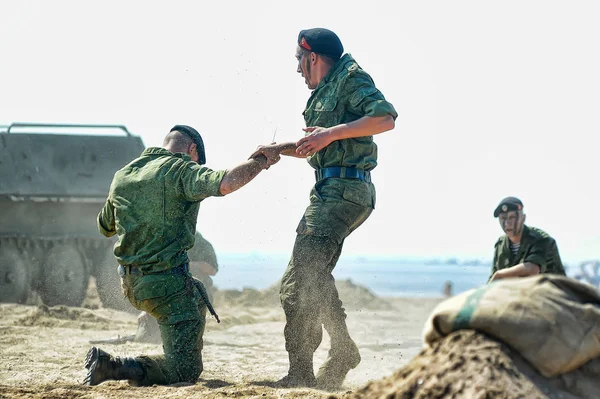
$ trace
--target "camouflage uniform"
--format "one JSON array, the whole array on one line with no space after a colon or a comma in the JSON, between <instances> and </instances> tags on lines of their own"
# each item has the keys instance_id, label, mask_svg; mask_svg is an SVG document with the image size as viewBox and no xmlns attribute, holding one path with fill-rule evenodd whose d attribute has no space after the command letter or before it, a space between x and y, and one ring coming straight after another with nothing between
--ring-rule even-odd
<instances>
[{"instance_id":1,"label":"camouflage uniform","mask_svg":"<svg viewBox=\"0 0 600 399\"><path fill-rule=\"evenodd\" d=\"M291 259L282 280L280 298L286 317L285 335L286 347L290 357L290 375L293 369L302 369L312 374L312 358L322 339L322 323L331 338L331 351L341 350L350 339L345 321L346 315L336 289L332 272L340 256L345 238L368 218L375 206L375 189L372 183L356 179L338 178L327 178L317 182L310 192L310 202L297 228L297 235ZM390 115L396 118L397 114L392 105L386 101L368 74L360 68L351 55L347 54L338 60L312 93L303 114L307 126L329 127L357 120L364 116L376 117ZM335 141L308 158L309 164L316 169L335 166L357 168L369 172L377 165L377 149L372 136Z\"/></svg>"},{"instance_id":2,"label":"camouflage uniform","mask_svg":"<svg viewBox=\"0 0 600 399\"><path fill-rule=\"evenodd\" d=\"M195 262L205 262L211 265L218 271L218 266L216 254L211 243L202 236L200 232L196 232L194 246L187 252L190 259L190 273L204 284L209 299L214 305L214 290L212 277L193 267ZM142 342L158 344L162 342L160 334L159 325L156 319L148 315L138 318L138 325L136 333L133 337L134 342ZM200 332L202 336L204 331Z\"/></svg>"},{"instance_id":3,"label":"camouflage uniform","mask_svg":"<svg viewBox=\"0 0 600 399\"><path fill-rule=\"evenodd\" d=\"M136 359L143 369L143 379L136 382L141 385L170 384L181 382L195 383L203 369L201 355L206 309L186 267L189 260L186 251L193 246L200 201L210 196L220 196L220 184L226 171L214 171L195 162L186 154L174 154L162 148L150 147L137 158L115 174L106 204L98 216L98 228L104 236L118 235L114 253L119 263L127 273L122 277L122 286L125 294L133 306L148 313L159 321L164 355L150 356L141 356ZM139 273L134 274L128 266L134 266Z\"/></svg>"},{"instance_id":4,"label":"camouflage uniform","mask_svg":"<svg viewBox=\"0 0 600 399\"><path fill-rule=\"evenodd\" d=\"M541 273L551 273L555 274L566 275L559 253L556 241L543 230L533 227L524 226L519 249L515 256L510 247L510 239L505 235L499 238L495 245L494 257L492 270L490 278L496 271L527 262L539 265Z\"/></svg>"}]
</instances>

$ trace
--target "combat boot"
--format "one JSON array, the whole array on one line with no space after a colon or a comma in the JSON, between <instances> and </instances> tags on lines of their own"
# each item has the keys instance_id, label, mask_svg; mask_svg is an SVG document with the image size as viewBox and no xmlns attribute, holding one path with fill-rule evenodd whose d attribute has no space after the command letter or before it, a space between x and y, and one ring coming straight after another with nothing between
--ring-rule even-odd
<instances>
[{"instance_id":1,"label":"combat boot","mask_svg":"<svg viewBox=\"0 0 600 399\"><path fill-rule=\"evenodd\" d=\"M352 339L348 338L344 342L333 344L328 354L328 357L318 371L316 379L317 380L316 387L320 389L331 391L340 389L345 378L348 372L359 364L361 360L360 354L358 348Z\"/></svg>"},{"instance_id":2,"label":"combat boot","mask_svg":"<svg viewBox=\"0 0 600 399\"><path fill-rule=\"evenodd\" d=\"M300 356L289 354L290 365L289 370L287 375L275 383L275 387L280 388L312 387L316 386L316 379L314 375L313 367L312 354L309 356Z\"/></svg>"},{"instance_id":3,"label":"combat boot","mask_svg":"<svg viewBox=\"0 0 600 399\"><path fill-rule=\"evenodd\" d=\"M114 357L106 352L93 346L88 352L85 359L85 367L88 371L84 381L84 385L97 385L107 380L129 380L132 385L139 385L143 379L145 374L144 370L139 362L133 358L126 358Z\"/></svg>"}]
</instances>

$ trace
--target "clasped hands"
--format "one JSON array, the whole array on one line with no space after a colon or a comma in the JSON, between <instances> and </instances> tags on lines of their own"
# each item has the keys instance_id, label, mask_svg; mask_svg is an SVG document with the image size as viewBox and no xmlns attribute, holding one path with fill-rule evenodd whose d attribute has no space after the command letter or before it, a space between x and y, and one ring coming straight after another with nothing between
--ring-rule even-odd
<instances>
[{"instance_id":1,"label":"clasped hands","mask_svg":"<svg viewBox=\"0 0 600 399\"><path fill-rule=\"evenodd\" d=\"M329 145L333 141L331 129L320 127L308 127L303 130L309 134L295 143L272 143L269 145L259 146L250 158L254 159L258 159L263 156L266 158L267 164L266 169L280 160L280 154L298 157L306 157L310 156Z\"/></svg>"},{"instance_id":2,"label":"clasped hands","mask_svg":"<svg viewBox=\"0 0 600 399\"><path fill-rule=\"evenodd\" d=\"M269 146L259 146L255 152L248 159L253 159L259 163L264 170L268 169L279 161L281 157L279 151L274 150L275 143L273 143ZM263 150L266 148L268 150Z\"/></svg>"}]
</instances>

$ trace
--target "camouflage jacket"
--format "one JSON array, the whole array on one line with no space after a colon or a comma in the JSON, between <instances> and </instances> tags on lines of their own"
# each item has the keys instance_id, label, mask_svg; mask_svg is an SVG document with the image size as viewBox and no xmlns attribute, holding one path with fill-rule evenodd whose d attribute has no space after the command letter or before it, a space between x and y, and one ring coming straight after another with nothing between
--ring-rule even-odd
<instances>
[{"instance_id":1,"label":"camouflage jacket","mask_svg":"<svg viewBox=\"0 0 600 399\"><path fill-rule=\"evenodd\" d=\"M510 239L505 235L500 237L495 246L492 275L498 270L508 268L519 264L528 262L539 265L541 273L551 273L565 275L565 271L559 254L557 245L555 240L541 229L533 227L524 226L524 230L517 255L513 255L510 245Z\"/></svg>"},{"instance_id":2,"label":"camouflage jacket","mask_svg":"<svg viewBox=\"0 0 600 399\"><path fill-rule=\"evenodd\" d=\"M376 87L370 75L363 70L350 55L346 54L338 61L321 81L313 92L308 101L303 115L307 126L331 127L339 124L352 122L366 116L376 117L390 115L395 119L398 115L391 103L386 101L383 95ZM316 169L333 166L354 167L370 171L377 166L377 147L371 136L334 141L326 147L308 158L309 164Z\"/></svg>"},{"instance_id":3,"label":"camouflage jacket","mask_svg":"<svg viewBox=\"0 0 600 399\"><path fill-rule=\"evenodd\" d=\"M121 265L136 265L146 273L156 272L172 268L188 261L187 250L193 246L200 201L211 196L220 196L220 183L226 171L214 171L191 160L190 156L183 154L174 154L162 148L149 147L139 157L115 173L109 192L108 198L97 219L98 230L107 237L117 234L118 238L114 248L114 254Z\"/></svg>"}]
</instances>

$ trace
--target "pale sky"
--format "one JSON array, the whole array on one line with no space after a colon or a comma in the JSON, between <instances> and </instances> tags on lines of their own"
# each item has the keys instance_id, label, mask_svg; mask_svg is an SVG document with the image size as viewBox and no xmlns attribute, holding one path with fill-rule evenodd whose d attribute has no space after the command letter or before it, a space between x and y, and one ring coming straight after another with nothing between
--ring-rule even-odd
<instances>
[{"instance_id":1,"label":"pale sky","mask_svg":"<svg viewBox=\"0 0 600 399\"><path fill-rule=\"evenodd\" d=\"M502 232L491 213L501 198L512 194L523 199L528 224L541 228L556 238L564 261L600 257L600 230L597 147L600 130L600 3L596 1L345 1L255 1L203 2L103 1L4 1L0 3L0 124L23 122L124 124L148 146L161 145L163 137L174 124L188 124L200 130L207 148L207 167L225 169L245 160L257 145L268 143L277 126L277 141L295 141L303 136L302 112L310 93L296 69L295 48L299 29L325 26L339 34L346 51L352 54L399 113L395 130L376 136L380 157L372 176L377 189L377 207L369 220L346 240L344 255L457 256L492 258L493 244ZM287 158L260 175L254 182L227 197L206 199L201 206L198 228L220 252L291 253L297 224L308 202L314 172L304 160Z\"/></svg>"}]
</instances>

